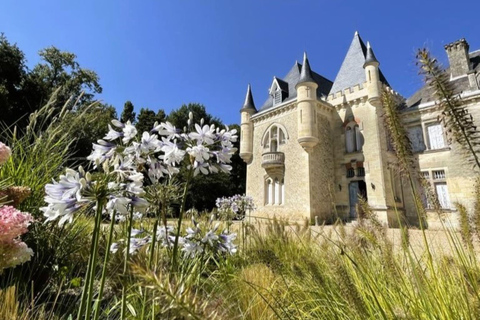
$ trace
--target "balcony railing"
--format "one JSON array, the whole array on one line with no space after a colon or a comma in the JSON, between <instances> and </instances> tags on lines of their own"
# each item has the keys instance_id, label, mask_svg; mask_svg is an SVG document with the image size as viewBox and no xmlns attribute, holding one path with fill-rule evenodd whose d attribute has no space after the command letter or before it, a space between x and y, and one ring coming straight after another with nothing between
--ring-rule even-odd
<instances>
[{"instance_id":1,"label":"balcony railing","mask_svg":"<svg viewBox=\"0 0 480 320\"><path fill-rule=\"evenodd\" d=\"M283 152L267 152L262 154L262 167L266 169L271 168L279 167L283 167L284 166L285 156Z\"/></svg>"}]
</instances>

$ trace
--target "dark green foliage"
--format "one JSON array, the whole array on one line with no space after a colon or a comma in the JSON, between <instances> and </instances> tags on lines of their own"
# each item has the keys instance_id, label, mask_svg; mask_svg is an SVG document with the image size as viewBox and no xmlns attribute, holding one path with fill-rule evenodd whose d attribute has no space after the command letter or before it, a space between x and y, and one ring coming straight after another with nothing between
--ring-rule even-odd
<instances>
[{"instance_id":1,"label":"dark green foliage","mask_svg":"<svg viewBox=\"0 0 480 320\"><path fill-rule=\"evenodd\" d=\"M166 120L171 123L177 128L182 129L187 126L189 112L193 112L193 123L200 123L200 121L203 117L205 124L213 124L217 127L223 127L223 124L220 119L211 115L207 113L205 108L202 104L194 103L190 103L186 105L182 105L179 109L171 111Z\"/></svg>"},{"instance_id":2,"label":"dark green foliage","mask_svg":"<svg viewBox=\"0 0 480 320\"><path fill-rule=\"evenodd\" d=\"M74 111L69 112L62 120L59 125L65 129L69 127L75 138L75 140L72 145L72 154L67 166L70 167L75 167L75 165L81 165L85 167L89 162L85 159L92 152L92 144L105 136L108 130L108 125L112 119L116 118L116 112L114 106L97 103L89 107L83 106ZM81 122L75 121L73 120L80 116L85 120Z\"/></svg>"},{"instance_id":3,"label":"dark green foliage","mask_svg":"<svg viewBox=\"0 0 480 320\"><path fill-rule=\"evenodd\" d=\"M11 114L18 108L20 108L21 94L20 88L26 72L25 60L23 52L15 45L10 44L2 32L0 35L0 109L2 112L2 120L5 121L11 118Z\"/></svg>"},{"instance_id":4,"label":"dark green foliage","mask_svg":"<svg viewBox=\"0 0 480 320\"><path fill-rule=\"evenodd\" d=\"M95 72L79 67L75 54L59 50L53 46L40 51L41 62L29 70L26 66L23 52L15 45L10 44L3 33L0 37L0 106L2 113L2 122L8 126L14 124L23 129L28 121L28 115L47 103L55 90L56 98L54 105L58 113L68 100L67 108L73 108L77 99L82 103L91 102L95 93L101 93L102 89L100 85L98 76Z\"/></svg>"},{"instance_id":5,"label":"dark green foliage","mask_svg":"<svg viewBox=\"0 0 480 320\"><path fill-rule=\"evenodd\" d=\"M128 121L133 122L131 123L135 122L135 119L136 115L134 111L134 107L131 101L126 101L124 105L124 106L120 119L121 122L125 123Z\"/></svg>"},{"instance_id":6,"label":"dark green foliage","mask_svg":"<svg viewBox=\"0 0 480 320\"><path fill-rule=\"evenodd\" d=\"M436 99L438 99L442 110L441 116L439 116L439 120L443 123L449 136L450 143L454 140L462 146L467 153L467 158L475 164L480 169L480 160L477 155L478 147L480 143L480 133L475 126L473 118L466 107L462 102L458 94L454 94L454 90L447 74L440 66L437 60L432 57L426 48L417 51L417 64L420 69L420 74L423 75L427 84L433 92Z\"/></svg>"},{"instance_id":7,"label":"dark green foliage","mask_svg":"<svg viewBox=\"0 0 480 320\"><path fill-rule=\"evenodd\" d=\"M166 117L165 113L163 109L159 109L157 113L155 115L155 112L147 108L141 108L140 112L139 112L135 126L138 132L142 133L143 131L149 132L151 131L153 127L155 122L162 123L160 122L165 122L166 118Z\"/></svg>"}]
</instances>

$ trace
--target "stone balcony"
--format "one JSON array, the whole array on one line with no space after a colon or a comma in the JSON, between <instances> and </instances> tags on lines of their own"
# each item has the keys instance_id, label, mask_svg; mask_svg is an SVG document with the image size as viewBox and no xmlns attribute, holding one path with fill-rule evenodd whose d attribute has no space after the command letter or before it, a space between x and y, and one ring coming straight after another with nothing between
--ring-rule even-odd
<instances>
[{"instance_id":1,"label":"stone balcony","mask_svg":"<svg viewBox=\"0 0 480 320\"><path fill-rule=\"evenodd\" d=\"M284 168L285 156L283 152L267 152L262 154L262 166L267 172L270 176L283 175Z\"/></svg>"}]
</instances>

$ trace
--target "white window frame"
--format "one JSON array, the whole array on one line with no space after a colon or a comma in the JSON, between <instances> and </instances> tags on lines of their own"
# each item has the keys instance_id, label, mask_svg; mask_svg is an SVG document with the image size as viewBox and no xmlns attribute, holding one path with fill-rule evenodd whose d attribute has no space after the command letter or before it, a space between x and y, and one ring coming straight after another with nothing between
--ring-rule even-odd
<instances>
[{"instance_id":1,"label":"white window frame","mask_svg":"<svg viewBox=\"0 0 480 320\"><path fill-rule=\"evenodd\" d=\"M424 150L413 150L413 144L412 147L412 153L421 153L427 151L440 151L448 149L448 144L443 125L437 121L427 121L425 122L408 124L406 130L407 128L407 135L409 129L414 127L421 126L422 128L422 137L425 148ZM436 147L435 148L436 144L432 144L431 137L429 130L429 128L435 126L440 126L442 133L441 131L442 146ZM434 145L434 148L431 146Z\"/></svg>"},{"instance_id":2,"label":"white window frame","mask_svg":"<svg viewBox=\"0 0 480 320\"><path fill-rule=\"evenodd\" d=\"M442 209L447 210L452 210L452 204L449 191L448 190L447 177L447 173L445 168L436 168L434 169L422 170L421 173L424 179L426 179L429 184L431 189L435 194L439 202ZM445 186L446 193L443 193L443 196L439 194L438 190L438 186ZM427 209L433 209L432 204L427 202L426 205Z\"/></svg>"}]
</instances>

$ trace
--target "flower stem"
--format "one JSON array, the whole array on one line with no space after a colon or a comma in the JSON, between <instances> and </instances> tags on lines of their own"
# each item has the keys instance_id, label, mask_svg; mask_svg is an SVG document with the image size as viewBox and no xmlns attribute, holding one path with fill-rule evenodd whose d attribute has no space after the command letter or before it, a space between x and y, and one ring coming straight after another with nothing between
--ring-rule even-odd
<instances>
[{"instance_id":1,"label":"flower stem","mask_svg":"<svg viewBox=\"0 0 480 320\"><path fill-rule=\"evenodd\" d=\"M92 257L91 269L90 271L88 293L85 317L86 320L90 319L92 308L93 295L95 275L96 263L97 265L98 251L99 247L98 244L100 236L100 230L102 218L102 214L105 200L101 199L97 199L97 209L95 219L94 239L94 243L93 252L91 252Z\"/></svg>"},{"instance_id":2,"label":"flower stem","mask_svg":"<svg viewBox=\"0 0 480 320\"><path fill-rule=\"evenodd\" d=\"M125 319L126 305L126 277L128 269L128 263L130 246L131 234L132 227L133 221L133 210L134 210L133 206L130 206L130 210L128 222L127 237L127 243L125 251L125 256L123 270L122 292L121 316L120 320L121 319Z\"/></svg>"},{"instance_id":3,"label":"flower stem","mask_svg":"<svg viewBox=\"0 0 480 320\"><path fill-rule=\"evenodd\" d=\"M111 219L109 234L109 237L107 241L105 256L104 260L102 273L101 278L101 282L99 292L97 298L97 302L94 316L94 320L96 320L99 318L100 310L100 304L102 299L104 288L105 281L106 277L107 264L109 260L110 254L110 247L112 243L113 237L113 232L115 225L115 217L116 213L114 210Z\"/></svg>"},{"instance_id":4,"label":"flower stem","mask_svg":"<svg viewBox=\"0 0 480 320\"><path fill-rule=\"evenodd\" d=\"M148 269L150 270L152 266L153 262L155 248L156 242L156 236L159 222L157 214L157 219L155 220L152 237L152 241L150 245L150 254L148 264ZM141 318L142 320L145 318L145 314L147 295L148 290L146 287L145 290L142 307Z\"/></svg>"},{"instance_id":5,"label":"flower stem","mask_svg":"<svg viewBox=\"0 0 480 320\"><path fill-rule=\"evenodd\" d=\"M91 271L95 269L96 257L96 249L98 241L99 233L99 229L101 221L102 220L98 218L99 214L101 217L101 211L103 208L103 202L97 199L97 210L95 220L94 228L92 236L92 241L91 243L89 260L87 268L86 277L84 284L84 289L83 287L79 310L77 316L77 320L80 320L84 314L87 303L87 298L88 294L91 284L91 279L95 273Z\"/></svg>"},{"instance_id":6,"label":"flower stem","mask_svg":"<svg viewBox=\"0 0 480 320\"><path fill-rule=\"evenodd\" d=\"M192 180L194 170L193 166L191 166L188 172L183 194L181 207L180 210L175 238L172 257L172 271L174 271L176 267L177 263L178 249L178 244L181 231L181 227L184 213L185 209L186 199L188 189L191 178Z\"/></svg>"}]
</instances>

